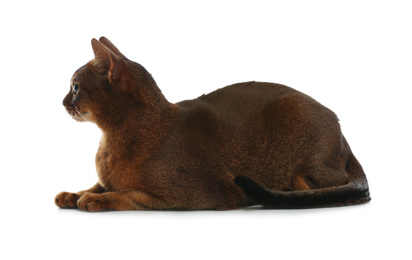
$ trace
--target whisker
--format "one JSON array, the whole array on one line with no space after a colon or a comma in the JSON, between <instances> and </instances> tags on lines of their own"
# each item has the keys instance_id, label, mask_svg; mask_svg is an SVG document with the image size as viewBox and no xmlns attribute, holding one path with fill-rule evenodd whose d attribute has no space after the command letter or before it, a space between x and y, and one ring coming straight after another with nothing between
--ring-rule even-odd
<instances>
[{"instance_id":1,"label":"whisker","mask_svg":"<svg viewBox=\"0 0 412 260\"><path fill-rule=\"evenodd\" d=\"M76 117L78 114L81 118L82 117L83 120L86 121L87 121L85 117L81 114L77 107L75 106L76 113ZM79 117L76 118L79 119Z\"/></svg>"}]
</instances>

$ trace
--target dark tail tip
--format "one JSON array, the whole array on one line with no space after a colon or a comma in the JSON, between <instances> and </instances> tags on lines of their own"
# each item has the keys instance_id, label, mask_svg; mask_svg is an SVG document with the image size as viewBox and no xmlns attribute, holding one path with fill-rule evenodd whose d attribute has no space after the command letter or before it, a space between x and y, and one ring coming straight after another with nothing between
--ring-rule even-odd
<instances>
[{"instance_id":1,"label":"dark tail tip","mask_svg":"<svg viewBox=\"0 0 412 260\"><path fill-rule=\"evenodd\" d=\"M273 191L266 189L247 177L243 176L237 176L234 181L241 188L242 188L246 195L257 203L272 208L309 208L322 207L339 206L361 204L368 202L370 199L367 185L360 185L363 183L350 183L346 185L314 190L290 191Z\"/></svg>"}]
</instances>

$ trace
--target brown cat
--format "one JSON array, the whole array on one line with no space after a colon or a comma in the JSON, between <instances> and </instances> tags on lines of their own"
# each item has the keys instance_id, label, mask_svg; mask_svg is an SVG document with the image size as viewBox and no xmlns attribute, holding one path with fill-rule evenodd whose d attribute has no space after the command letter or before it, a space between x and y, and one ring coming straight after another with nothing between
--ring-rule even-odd
<instances>
[{"instance_id":1,"label":"brown cat","mask_svg":"<svg viewBox=\"0 0 412 260\"><path fill-rule=\"evenodd\" d=\"M88 121L96 123L103 133L96 159L98 183L88 190L72 193L62 192L56 196L55 203L62 208L77 208L88 211L162 209L210 209L227 210L258 204L273 208L301 208L361 204L370 200L367 180L361 166L355 158L342 134L335 114L308 96L285 86L271 83L249 82L231 85L195 99L172 104L165 99L151 75L140 65L127 59L108 39L103 37L98 41L94 38L91 43L96 58L75 72L72 78L70 90L63 103L69 114L78 121Z\"/></svg>"}]
</instances>

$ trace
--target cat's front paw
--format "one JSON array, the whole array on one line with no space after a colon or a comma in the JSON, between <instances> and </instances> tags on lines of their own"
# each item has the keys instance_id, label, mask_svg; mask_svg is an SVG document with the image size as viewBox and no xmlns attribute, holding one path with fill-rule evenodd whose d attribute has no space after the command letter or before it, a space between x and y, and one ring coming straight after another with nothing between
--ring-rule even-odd
<instances>
[{"instance_id":1,"label":"cat's front paw","mask_svg":"<svg viewBox=\"0 0 412 260\"><path fill-rule=\"evenodd\" d=\"M55 203L58 207L63 208L77 208L77 204L78 200L80 197L79 195L75 193L61 192L55 198Z\"/></svg>"},{"instance_id":2,"label":"cat's front paw","mask_svg":"<svg viewBox=\"0 0 412 260\"><path fill-rule=\"evenodd\" d=\"M98 194L87 193L80 197L80 198L77 203L77 207L82 210L94 212L107 210L107 204L106 200L103 195L99 194Z\"/></svg>"}]
</instances>

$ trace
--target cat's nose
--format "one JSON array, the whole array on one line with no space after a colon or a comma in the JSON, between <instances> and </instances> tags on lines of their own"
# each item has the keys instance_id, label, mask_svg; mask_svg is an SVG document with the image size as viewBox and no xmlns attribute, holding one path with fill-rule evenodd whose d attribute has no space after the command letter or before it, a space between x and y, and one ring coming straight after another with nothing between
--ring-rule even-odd
<instances>
[{"instance_id":1,"label":"cat's nose","mask_svg":"<svg viewBox=\"0 0 412 260\"><path fill-rule=\"evenodd\" d=\"M63 100L63 106L66 106L67 104L65 100Z\"/></svg>"}]
</instances>

